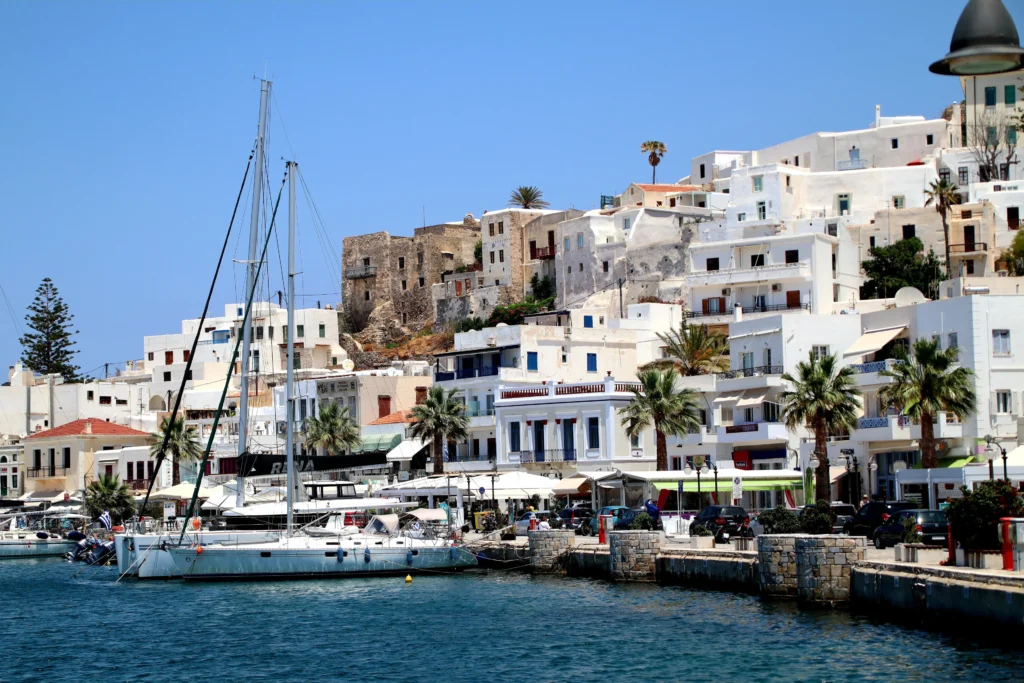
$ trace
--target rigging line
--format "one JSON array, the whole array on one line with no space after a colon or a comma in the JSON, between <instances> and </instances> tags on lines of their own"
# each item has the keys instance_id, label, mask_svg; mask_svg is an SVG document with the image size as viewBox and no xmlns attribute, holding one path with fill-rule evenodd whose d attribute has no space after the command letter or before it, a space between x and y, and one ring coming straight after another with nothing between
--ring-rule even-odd
<instances>
[{"instance_id":1,"label":"rigging line","mask_svg":"<svg viewBox=\"0 0 1024 683\"><path fill-rule=\"evenodd\" d=\"M14 310L6 293L0 284L0 293L3 297L10 316L16 330L17 330L19 337L24 335L23 329L20 324L15 315Z\"/></svg>"},{"instance_id":2,"label":"rigging line","mask_svg":"<svg viewBox=\"0 0 1024 683\"><path fill-rule=\"evenodd\" d=\"M165 457L166 451L172 432L171 426L175 424L181 402L196 354L200 333L207 315L216 284L228 245L240 202L242 198L255 151L255 146L250 152L243 178L239 188L229 224L215 269L201 317L192 342L191 349L175 400L174 407L171 414L167 420L168 428L165 430L156 461L147 489L142 508L146 508L158 473Z\"/></svg>"},{"instance_id":3,"label":"rigging line","mask_svg":"<svg viewBox=\"0 0 1024 683\"><path fill-rule=\"evenodd\" d=\"M283 117L280 106L276 97L276 93L272 91L271 95L278 117L281 118L281 127L285 137L291 156L292 160L297 160L297 157L292 146Z\"/></svg>"},{"instance_id":4,"label":"rigging line","mask_svg":"<svg viewBox=\"0 0 1024 683\"><path fill-rule=\"evenodd\" d=\"M326 245L327 256L329 256L329 271L332 277L332 283L338 287L338 293L340 298L342 275L340 254L336 253L332 245L329 232L316 203L312 196L312 192L305 180L301 167L299 169L299 179L308 202L310 205L315 224L318 224L323 234L323 239ZM333 278L336 269L339 278Z\"/></svg>"}]
</instances>

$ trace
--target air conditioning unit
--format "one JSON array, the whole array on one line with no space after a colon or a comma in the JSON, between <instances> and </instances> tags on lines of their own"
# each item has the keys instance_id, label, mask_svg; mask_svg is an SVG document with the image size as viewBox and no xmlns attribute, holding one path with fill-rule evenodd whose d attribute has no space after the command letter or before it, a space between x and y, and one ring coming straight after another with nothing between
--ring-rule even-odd
<instances>
[{"instance_id":1,"label":"air conditioning unit","mask_svg":"<svg viewBox=\"0 0 1024 683\"><path fill-rule=\"evenodd\" d=\"M723 296L727 296L731 295L731 288L723 288L722 290L722 294Z\"/></svg>"},{"instance_id":2,"label":"air conditioning unit","mask_svg":"<svg viewBox=\"0 0 1024 683\"><path fill-rule=\"evenodd\" d=\"M489 337L487 340L487 346L492 347L496 346L496 338L494 337Z\"/></svg>"},{"instance_id":3,"label":"air conditioning unit","mask_svg":"<svg viewBox=\"0 0 1024 683\"><path fill-rule=\"evenodd\" d=\"M774 292L781 292L782 290L782 285L778 283L772 285L771 291Z\"/></svg>"}]
</instances>

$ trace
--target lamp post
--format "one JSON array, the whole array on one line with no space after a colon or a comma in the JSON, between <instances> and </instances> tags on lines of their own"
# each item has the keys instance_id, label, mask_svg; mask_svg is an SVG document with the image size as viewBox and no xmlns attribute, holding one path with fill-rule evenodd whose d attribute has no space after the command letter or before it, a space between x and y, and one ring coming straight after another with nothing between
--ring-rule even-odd
<instances>
[{"instance_id":1,"label":"lamp post","mask_svg":"<svg viewBox=\"0 0 1024 683\"><path fill-rule=\"evenodd\" d=\"M989 447L986 450L986 457L989 461L990 475L990 481L993 477L993 462L997 456L997 448L1003 461L1003 467L1004 481L1009 481L1008 477L1007 454L1006 450L996 441L995 437L987 434L984 438Z\"/></svg>"},{"instance_id":2,"label":"lamp post","mask_svg":"<svg viewBox=\"0 0 1024 683\"><path fill-rule=\"evenodd\" d=\"M813 454L808 462L808 466L812 472L816 472L820 462ZM809 504L808 501L807 480L807 476L804 472L804 489L805 497L804 501L805 505Z\"/></svg>"},{"instance_id":3,"label":"lamp post","mask_svg":"<svg viewBox=\"0 0 1024 683\"><path fill-rule=\"evenodd\" d=\"M877 474L879 466L877 462L871 462L869 465L869 472ZM887 487L881 487L881 483L876 481L878 486L883 492L883 501L887 502L888 495Z\"/></svg>"},{"instance_id":4,"label":"lamp post","mask_svg":"<svg viewBox=\"0 0 1024 683\"><path fill-rule=\"evenodd\" d=\"M688 465L684 469L684 473L688 476L692 474L696 471L698 488L698 509L701 509L702 504L701 493L701 475L709 472L706 466L695 468ZM716 470L716 476L717 474L717 468Z\"/></svg>"},{"instance_id":5,"label":"lamp post","mask_svg":"<svg viewBox=\"0 0 1024 683\"><path fill-rule=\"evenodd\" d=\"M1020 46L1019 36L1012 18L1001 0L969 0L959 18L952 35L949 53L943 58L931 64L928 69L935 74L957 76L974 76L1004 73L1021 69L1024 50Z\"/></svg>"}]
</instances>

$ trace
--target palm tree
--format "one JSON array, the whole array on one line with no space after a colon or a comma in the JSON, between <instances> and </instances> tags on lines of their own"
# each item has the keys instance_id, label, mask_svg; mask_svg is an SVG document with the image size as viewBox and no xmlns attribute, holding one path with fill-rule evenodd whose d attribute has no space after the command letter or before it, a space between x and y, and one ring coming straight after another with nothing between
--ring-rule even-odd
<instances>
[{"instance_id":1,"label":"palm tree","mask_svg":"<svg viewBox=\"0 0 1024 683\"><path fill-rule=\"evenodd\" d=\"M942 178L932 182L924 191L927 198L924 206L934 205L941 217L944 234L946 271L951 277L950 256L949 230L947 216L950 207L959 203L958 187L947 179Z\"/></svg>"},{"instance_id":2,"label":"palm tree","mask_svg":"<svg viewBox=\"0 0 1024 683\"><path fill-rule=\"evenodd\" d=\"M361 445L362 439L358 426L350 416L348 407L343 407L338 402L328 401L321 403L318 415L307 418L304 425L306 446L314 451L321 449L329 456L345 450L351 450Z\"/></svg>"},{"instance_id":3,"label":"palm tree","mask_svg":"<svg viewBox=\"0 0 1024 683\"><path fill-rule=\"evenodd\" d=\"M811 351L808 362L797 363L797 379L787 372L781 376L794 387L781 393L782 417L788 429L793 430L806 424L814 433L814 454L818 464L815 474L815 500L830 501L829 461L827 451L827 441L829 433L855 429L857 422L857 414L861 404L859 397L860 392L854 385L855 370L847 366L840 366L836 355L817 356Z\"/></svg>"},{"instance_id":4,"label":"palm tree","mask_svg":"<svg viewBox=\"0 0 1024 683\"><path fill-rule=\"evenodd\" d=\"M509 201L510 204L519 206L524 209L543 209L548 208L549 204L542 199L543 193L537 186L518 186L511 194Z\"/></svg>"},{"instance_id":5,"label":"palm tree","mask_svg":"<svg viewBox=\"0 0 1024 683\"><path fill-rule=\"evenodd\" d=\"M172 485L180 484L180 476L179 467L182 460L190 462L202 460L203 456L203 449L198 440L195 426L185 426L183 417L177 417L174 422L170 424L170 417L165 417L161 424L159 433L150 434L150 456L159 463L162 455L169 451L172 455ZM166 437L166 449L162 448Z\"/></svg>"},{"instance_id":6,"label":"palm tree","mask_svg":"<svg viewBox=\"0 0 1024 683\"><path fill-rule=\"evenodd\" d=\"M99 517L103 512L108 511L115 522L131 518L135 510L134 498L131 490L124 483L119 481L118 475L110 475L104 474L100 478L89 483L85 491L84 506L91 517Z\"/></svg>"},{"instance_id":7,"label":"palm tree","mask_svg":"<svg viewBox=\"0 0 1024 683\"><path fill-rule=\"evenodd\" d=\"M969 368L957 367L959 348L954 346L940 351L938 339L921 338L914 343L909 351L904 346L896 347L893 355L899 363L878 373L893 380L879 391L882 401L897 407L903 414L919 420L921 432L922 467L931 468L938 466L935 451L934 424L936 413L942 411L954 415L962 421L976 410L977 399L972 372Z\"/></svg>"},{"instance_id":8,"label":"palm tree","mask_svg":"<svg viewBox=\"0 0 1024 683\"><path fill-rule=\"evenodd\" d=\"M461 441L468 438L467 428L470 421L465 413L465 406L455 398L456 390L445 391L442 387L432 386L424 403L415 406L411 411L411 416L415 421L411 429L412 437L431 442L431 450L434 474L444 474L443 444L447 441Z\"/></svg>"},{"instance_id":9,"label":"palm tree","mask_svg":"<svg viewBox=\"0 0 1024 683\"><path fill-rule=\"evenodd\" d=\"M646 369L638 373L639 387L632 387L634 397L628 405L619 411L623 418L621 423L630 439L637 437L646 429L653 426L656 436L657 471L668 471L668 461L666 435L683 435L700 428L697 395L691 389L676 388L676 373L671 369L664 370Z\"/></svg>"},{"instance_id":10,"label":"palm tree","mask_svg":"<svg viewBox=\"0 0 1024 683\"><path fill-rule=\"evenodd\" d=\"M729 362L726 339L721 333L710 331L706 324L690 325L684 322L678 330L670 330L667 334L657 333L658 338L664 343L665 358L650 362L648 366L657 369L664 369L671 367L677 370L681 376L707 375L728 370Z\"/></svg>"},{"instance_id":11,"label":"palm tree","mask_svg":"<svg viewBox=\"0 0 1024 683\"><path fill-rule=\"evenodd\" d=\"M641 153L649 153L648 157L648 161L652 168L652 184L656 182L656 168L660 163L664 155L667 151L665 144L659 141L647 141L642 143L641 148Z\"/></svg>"}]
</instances>

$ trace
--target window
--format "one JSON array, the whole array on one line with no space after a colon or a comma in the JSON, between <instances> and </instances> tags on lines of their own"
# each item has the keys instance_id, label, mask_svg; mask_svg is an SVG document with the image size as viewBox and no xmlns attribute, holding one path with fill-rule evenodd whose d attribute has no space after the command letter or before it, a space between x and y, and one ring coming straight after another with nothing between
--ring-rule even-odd
<instances>
[{"instance_id":1,"label":"window","mask_svg":"<svg viewBox=\"0 0 1024 683\"><path fill-rule=\"evenodd\" d=\"M237 310L237 314L238 316L242 316L243 314L243 309L242 307L238 307Z\"/></svg>"},{"instance_id":2,"label":"window","mask_svg":"<svg viewBox=\"0 0 1024 683\"><path fill-rule=\"evenodd\" d=\"M274 339L274 328L272 325L268 325L267 330L269 339Z\"/></svg>"},{"instance_id":3,"label":"window","mask_svg":"<svg viewBox=\"0 0 1024 683\"><path fill-rule=\"evenodd\" d=\"M493 237L495 234L495 227L494 223L490 223L489 226L489 236Z\"/></svg>"},{"instance_id":4,"label":"window","mask_svg":"<svg viewBox=\"0 0 1024 683\"><path fill-rule=\"evenodd\" d=\"M583 269L583 265L581 262L579 265L579 272L581 272L582 274Z\"/></svg>"},{"instance_id":5,"label":"window","mask_svg":"<svg viewBox=\"0 0 1024 683\"><path fill-rule=\"evenodd\" d=\"M1016 101L1016 87L1013 85L1004 85L1004 96L1005 104L1009 106L1011 105L1015 105Z\"/></svg>"},{"instance_id":6,"label":"window","mask_svg":"<svg viewBox=\"0 0 1024 683\"><path fill-rule=\"evenodd\" d=\"M933 134L927 134L926 137L926 145L933 145L934 143L934 138Z\"/></svg>"},{"instance_id":7,"label":"window","mask_svg":"<svg viewBox=\"0 0 1024 683\"><path fill-rule=\"evenodd\" d=\"M901 209L905 208L905 196L893 196L892 200L894 209Z\"/></svg>"},{"instance_id":8,"label":"window","mask_svg":"<svg viewBox=\"0 0 1024 683\"><path fill-rule=\"evenodd\" d=\"M1010 330L993 330L992 334L993 342L993 355L1002 356L1007 356L1011 354L1010 339Z\"/></svg>"},{"instance_id":9,"label":"window","mask_svg":"<svg viewBox=\"0 0 1024 683\"><path fill-rule=\"evenodd\" d=\"M870 236L869 241L869 245L872 249L876 246L876 237L874 236Z\"/></svg>"},{"instance_id":10,"label":"window","mask_svg":"<svg viewBox=\"0 0 1024 683\"><path fill-rule=\"evenodd\" d=\"M939 175L940 179L948 183L950 180L950 170L944 167L939 169Z\"/></svg>"},{"instance_id":11,"label":"window","mask_svg":"<svg viewBox=\"0 0 1024 683\"><path fill-rule=\"evenodd\" d=\"M509 448L510 452L517 452L521 451L521 444L520 421L509 422Z\"/></svg>"},{"instance_id":12,"label":"window","mask_svg":"<svg viewBox=\"0 0 1024 683\"><path fill-rule=\"evenodd\" d=\"M155 354L153 353L155 352L149 352L148 355L148 360L150 361L154 361Z\"/></svg>"},{"instance_id":13,"label":"window","mask_svg":"<svg viewBox=\"0 0 1024 683\"><path fill-rule=\"evenodd\" d=\"M587 353L587 372L597 372L597 353Z\"/></svg>"},{"instance_id":14,"label":"window","mask_svg":"<svg viewBox=\"0 0 1024 683\"><path fill-rule=\"evenodd\" d=\"M765 402L762 405L762 416L764 421L773 423L779 421L780 409L779 405L777 403Z\"/></svg>"},{"instance_id":15,"label":"window","mask_svg":"<svg viewBox=\"0 0 1024 683\"><path fill-rule=\"evenodd\" d=\"M1009 180L1009 164L1005 163L999 163L999 179L1005 181Z\"/></svg>"},{"instance_id":16,"label":"window","mask_svg":"<svg viewBox=\"0 0 1024 683\"><path fill-rule=\"evenodd\" d=\"M577 248L582 249L584 245L584 236L582 232L578 233L577 234Z\"/></svg>"},{"instance_id":17,"label":"window","mask_svg":"<svg viewBox=\"0 0 1024 683\"><path fill-rule=\"evenodd\" d=\"M407 290L407 281L405 280L401 280L401 288L403 291Z\"/></svg>"},{"instance_id":18,"label":"window","mask_svg":"<svg viewBox=\"0 0 1024 683\"><path fill-rule=\"evenodd\" d=\"M741 352L741 361L742 367L744 371L752 371L754 364L754 356L753 352Z\"/></svg>"},{"instance_id":19,"label":"window","mask_svg":"<svg viewBox=\"0 0 1024 683\"><path fill-rule=\"evenodd\" d=\"M704 178L705 176L705 164L700 164L699 169L699 174L700 178Z\"/></svg>"},{"instance_id":20,"label":"window","mask_svg":"<svg viewBox=\"0 0 1024 683\"><path fill-rule=\"evenodd\" d=\"M538 352L533 351L529 351L527 354L527 371L538 371Z\"/></svg>"},{"instance_id":21,"label":"window","mask_svg":"<svg viewBox=\"0 0 1024 683\"><path fill-rule=\"evenodd\" d=\"M811 355L815 358L819 360L829 355L829 346L825 345L813 345L812 348Z\"/></svg>"},{"instance_id":22,"label":"window","mask_svg":"<svg viewBox=\"0 0 1024 683\"><path fill-rule=\"evenodd\" d=\"M1009 391L996 391L996 401L995 412L1000 413L1007 414L1012 412L1012 393Z\"/></svg>"},{"instance_id":23,"label":"window","mask_svg":"<svg viewBox=\"0 0 1024 683\"><path fill-rule=\"evenodd\" d=\"M837 208L839 216L847 214L851 211L851 197L849 193L845 193L837 195Z\"/></svg>"},{"instance_id":24,"label":"window","mask_svg":"<svg viewBox=\"0 0 1024 683\"><path fill-rule=\"evenodd\" d=\"M583 319L583 328L594 328L593 320L593 316L589 315L585 315Z\"/></svg>"},{"instance_id":25,"label":"window","mask_svg":"<svg viewBox=\"0 0 1024 683\"><path fill-rule=\"evenodd\" d=\"M602 264L603 272L605 273L609 272L609 262L605 260Z\"/></svg>"},{"instance_id":26,"label":"window","mask_svg":"<svg viewBox=\"0 0 1024 683\"><path fill-rule=\"evenodd\" d=\"M1017 143L1017 129L1013 127L1009 126L1006 129L1006 141L1008 146L1012 147L1016 147Z\"/></svg>"},{"instance_id":27,"label":"window","mask_svg":"<svg viewBox=\"0 0 1024 683\"><path fill-rule=\"evenodd\" d=\"M100 396L99 399L99 404L102 405L111 405L112 401L111 397L109 396Z\"/></svg>"},{"instance_id":28,"label":"window","mask_svg":"<svg viewBox=\"0 0 1024 683\"><path fill-rule=\"evenodd\" d=\"M362 258L363 266L366 267L370 266L370 258Z\"/></svg>"},{"instance_id":29,"label":"window","mask_svg":"<svg viewBox=\"0 0 1024 683\"><path fill-rule=\"evenodd\" d=\"M986 130L988 145L993 146L998 145L998 130L996 126L988 126Z\"/></svg>"},{"instance_id":30,"label":"window","mask_svg":"<svg viewBox=\"0 0 1024 683\"><path fill-rule=\"evenodd\" d=\"M600 425L598 417L587 417L588 439L588 449L600 449Z\"/></svg>"},{"instance_id":31,"label":"window","mask_svg":"<svg viewBox=\"0 0 1024 683\"><path fill-rule=\"evenodd\" d=\"M757 215L759 220L764 220L766 217L766 201L758 201L757 204Z\"/></svg>"},{"instance_id":32,"label":"window","mask_svg":"<svg viewBox=\"0 0 1024 683\"><path fill-rule=\"evenodd\" d=\"M916 228L914 224L902 225L902 239L908 239L916 237Z\"/></svg>"},{"instance_id":33,"label":"window","mask_svg":"<svg viewBox=\"0 0 1024 683\"><path fill-rule=\"evenodd\" d=\"M763 175L752 176L752 184L754 192L761 192L763 189Z\"/></svg>"},{"instance_id":34,"label":"window","mask_svg":"<svg viewBox=\"0 0 1024 683\"><path fill-rule=\"evenodd\" d=\"M258 349L252 350L252 370L258 374L260 367L260 354Z\"/></svg>"},{"instance_id":35,"label":"window","mask_svg":"<svg viewBox=\"0 0 1024 683\"><path fill-rule=\"evenodd\" d=\"M604 326L605 320L604 316L599 316L599 324Z\"/></svg>"},{"instance_id":36,"label":"window","mask_svg":"<svg viewBox=\"0 0 1024 683\"><path fill-rule=\"evenodd\" d=\"M498 235L502 235L503 233L503 221L499 221L497 225L498 227Z\"/></svg>"},{"instance_id":37,"label":"window","mask_svg":"<svg viewBox=\"0 0 1024 683\"><path fill-rule=\"evenodd\" d=\"M173 356L173 351L165 351L165 360L164 365L170 365L174 363Z\"/></svg>"},{"instance_id":38,"label":"window","mask_svg":"<svg viewBox=\"0 0 1024 683\"><path fill-rule=\"evenodd\" d=\"M786 250L785 255L785 263L790 264L799 263L799 251L795 249L791 250Z\"/></svg>"},{"instance_id":39,"label":"window","mask_svg":"<svg viewBox=\"0 0 1024 683\"><path fill-rule=\"evenodd\" d=\"M958 348L958 338L956 332L950 332L947 336L948 341L947 348Z\"/></svg>"},{"instance_id":40,"label":"window","mask_svg":"<svg viewBox=\"0 0 1024 683\"><path fill-rule=\"evenodd\" d=\"M785 186L790 188L791 184L791 176L787 175L785 177Z\"/></svg>"},{"instance_id":41,"label":"window","mask_svg":"<svg viewBox=\"0 0 1024 683\"><path fill-rule=\"evenodd\" d=\"M293 356L293 369L301 369L301 357L298 353Z\"/></svg>"},{"instance_id":42,"label":"window","mask_svg":"<svg viewBox=\"0 0 1024 683\"><path fill-rule=\"evenodd\" d=\"M503 249L500 249L499 252L499 262L503 263L504 261L504 254Z\"/></svg>"},{"instance_id":43,"label":"window","mask_svg":"<svg viewBox=\"0 0 1024 683\"><path fill-rule=\"evenodd\" d=\"M567 266L567 274L571 274L572 272L571 265L569 266Z\"/></svg>"},{"instance_id":44,"label":"window","mask_svg":"<svg viewBox=\"0 0 1024 683\"><path fill-rule=\"evenodd\" d=\"M961 218L964 219L971 219L973 216L973 211L970 209L965 209L961 211Z\"/></svg>"},{"instance_id":45,"label":"window","mask_svg":"<svg viewBox=\"0 0 1024 683\"><path fill-rule=\"evenodd\" d=\"M892 138L891 141L891 148L894 149L898 149L899 145L898 140L898 138Z\"/></svg>"},{"instance_id":46,"label":"window","mask_svg":"<svg viewBox=\"0 0 1024 683\"><path fill-rule=\"evenodd\" d=\"M623 222L624 230L627 231L630 229L631 221L631 219L627 217L628 218L624 218Z\"/></svg>"},{"instance_id":47,"label":"window","mask_svg":"<svg viewBox=\"0 0 1024 683\"><path fill-rule=\"evenodd\" d=\"M965 269L967 275L974 275L975 269L975 265L973 260L969 260L965 262Z\"/></svg>"},{"instance_id":48,"label":"window","mask_svg":"<svg viewBox=\"0 0 1024 683\"><path fill-rule=\"evenodd\" d=\"M297 325L296 337L299 338L303 338L304 336L304 325L299 324L301 325Z\"/></svg>"},{"instance_id":49,"label":"window","mask_svg":"<svg viewBox=\"0 0 1024 683\"><path fill-rule=\"evenodd\" d=\"M630 445L631 449L640 449L640 437L638 434L630 437Z\"/></svg>"},{"instance_id":50,"label":"window","mask_svg":"<svg viewBox=\"0 0 1024 683\"><path fill-rule=\"evenodd\" d=\"M423 277L419 277L418 280L418 284L421 289L425 286L425 280Z\"/></svg>"},{"instance_id":51,"label":"window","mask_svg":"<svg viewBox=\"0 0 1024 683\"><path fill-rule=\"evenodd\" d=\"M87 400L94 400L94 391L90 390L88 391L87 392Z\"/></svg>"},{"instance_id":52,"label":"window","mask_svg":"<svg viewBox=\"0 0 1024 683\"><path fill-rule=\"evenodd\" d=\"M563 248L563 252L567 252L570 250L570 246L571 242L569 237L565 237L564 240Z\"/></svg>"},{"instance_id":53,"label":"window","mask_svg":"<svg viewBox=\"0 0 1024 683\"><path fill-rule=\"evenodd\" d=\"M63 447L62 452L62 458L63 464L61 465L65 468L71 468L71 447Z\"/></svg>"},{"instance_id":54,"label":"window","mask_svg":"<svg viewBox=\"0 0 1024 683\"><path fill-rule=\"evenodd\" d=\"M737 216L737 220L738 222L742 222L746 220L746 214L744 213L738 213Z\"/></svg>"},{"instance_id":55,"label":"window","mask_svg":"<svg viewBox=\"0 0 1024 683\"><path fill-rule=\"evenodd\" d=\"M1006 210L1006 219L1009 230L1017 230L1019 227L1019 207L1008 207Z\"/></svg>"},{"instance_id":56,"label":"window","mask_svg":"<svg viewBox=\"0 0 1024 683\"><path fill-rule=\"evenodd\" d=\"M969 181L969 168L965 166L959 166L958 169L958 183L961 185L967 185Z\"/></svg>"},{"instance_id":57,"label":"window","mask_svg":"<svg viewBox=\"0 0 1024 683\"><path fill-rule=\"evenodd\" d=\"M370 299L370 292L365 290L364 295L364 300L369 301ZM285 339L287 339L287 333L285 333Z\"/></svg>"},{"instance_id":58,"label":"window","mask_svg":"<svg viewBox=\"0 0 1024 683\"><path fill-rule=\"evenodd\" d=\"M320 338L325 338L326 336L326 325L324 324L319 324L318 329L318 334Z\"/></svg>"},{"instance_id":59,"label":"window","mask_svg":"<svg viewBox=\"0 0 1024 683\"><path fill-rule=\"evenodd\" d=\"M164 372L163 375L163 381L166 382L170 382L171 380L171 373L169 372Z\"/></svg>"},{"instance_id":60,"label":"window","mask_svg":"<svg viewBox=\"0 0 1024 683\"><path fill-rule=\"evenodd\" d=\"M491 264L495 264L495 252L490 250L489 255L489 259Z\"/></svg>"},{"instance_id":61,"label":"window","mask_svg":"<svg viewBox=\"0 0 1024 683\"><path fill-rule=\"evenodd\" d=\"M118 405L127 405L128 403L127 399L116 398L115 400L115 404Z\"/></svg>"},{"instance_id":62,"label":"window","mask_svg":"<svg viewBox=\"0 0 1024 683\"><path fill-rule=\"evenodd\" d=\"M418 265L422 266L424 261L424 257L423 252L418 252L417 255L417 259Z\"/></svg>"},{"instance_id":63,"label":"window","mask_svg":"<svg viewBox=\"0 0 1024 683\"><path fill-rule=\"evenodd\" d=\"M985 104L986 107L994 107L996 104L996 87L986 87L984 92Z\"/></svg>"},{"instance_id":64,"label":"window","mask_svg":"<svg viewBox=\"0 0 1024 683\"><path fill-rule=\"evenodd\" d=\"M755 254L750 256L751 268L764 267L765 263L765 258L764 254Z\"/></svg>"}]
</instances>

